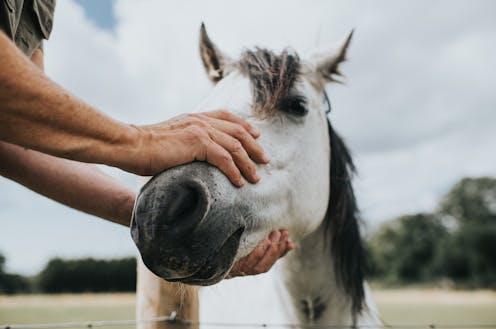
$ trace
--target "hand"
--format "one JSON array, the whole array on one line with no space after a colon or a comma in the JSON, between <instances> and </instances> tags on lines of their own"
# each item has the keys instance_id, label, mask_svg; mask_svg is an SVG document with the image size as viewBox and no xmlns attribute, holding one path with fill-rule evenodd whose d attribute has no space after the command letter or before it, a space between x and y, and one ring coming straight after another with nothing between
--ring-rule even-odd
<instances>
[{"instance_id":1,"label":"hand","mask_svg":"<svg viewBox=\"0 0 496 329\"><path fill-rule=\"evenodd\" d=\"M239 260L233 267L227 278L232 278L237 276L254 275L264 273L270 270L277 260L282 257L295 248L294 244L288 240L289 234L287 230L272 231L268 239L262 240L252 252L247 256Z\"/></svg>"},{"instance_id":2,"label":"hand","mask_svg":"<svg viewBox=\"0 0 496 329\"><path fill-rule=\"evenodd\" d=\"M206 161L220 169L235 185L240 186L244 184L243 175L249 182L256 183L260 179L256 172L255 162L260 163L268 163L269 159L264 153L261 147L255 140L260 134L250 125L240 118L226 111L217 111L197 114L182 115L156 125L135 127L146 138L139 144L138 159L127 160L128 163L120 167L125 170L144 175L152 175L171 167L197 160ZM136 169L136 160L139 164ZM134 165L130 161L134 161Z\"/></svg>"}]
</instances>

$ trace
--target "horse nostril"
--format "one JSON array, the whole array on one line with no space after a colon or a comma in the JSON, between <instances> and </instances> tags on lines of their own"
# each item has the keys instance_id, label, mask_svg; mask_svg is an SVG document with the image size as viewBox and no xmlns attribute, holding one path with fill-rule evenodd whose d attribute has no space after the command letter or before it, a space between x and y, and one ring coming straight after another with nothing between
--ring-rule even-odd
<instances>
[{"instance_id":1,"label":"horse nostril","mask_svg":"<svg viewBox=\"0 0 496 329\"><path fill-rule=\"evenodd\" d=\"M207 184L201 181L187 177L176 176L165 172L162 176L158 175L143 186L137 198L133 215L131 230L131 234L145 264L152 272L164 278L176 278L188 276L195 272L204 260L195 258L198 254L191 254L197 232L201 230L203 220L210 215L211 194Z\"/></svg>"},{"instance_id":2,"label":"horse nostril","mask_svg":"<svg viewBox=\"0 0 496 329\"><path fill-rule=\"evenodd\" d=\"M171 184L151 184L143 188L138 197L133 216L132 235L139 246L144 247L156 247L168 245L175 242L184 241L200 223L208 211L209 193L206 187L201 183L191 180L184 180Z\"/></svg>"},{"instance_id":3,"label":"horse nostril","mask_svg":"<svg viewBox=\"0 0 496 329\"><path fill-rule=\"evenodd\" d=\"M207 190L200 183L193 181L184 181L170 186L166 189L165 194L159 200L157 205L160 210L154 224L162 228L161 234L166 233L170 238L177 234L177 238L182 238L191 232L200 222L207 211L208 201Z\"/></svg>"},{"instance_id":4,"label":"horse nostril","mask_svg":"<svg viewBox=\"0 0 496 329\"><path fill-rule=\"evenodd\" d=\"M166 206L167 214L166 219L172 219L173 221L176 219L181 220L181 218L186 218L194 215L201 206L200 201L200 194L204 192L197 187L199 186L193 186L190 184L186 184L184 185L178 185L171 191L170 199L170 203Z\"/></svg>"}]
</instances>

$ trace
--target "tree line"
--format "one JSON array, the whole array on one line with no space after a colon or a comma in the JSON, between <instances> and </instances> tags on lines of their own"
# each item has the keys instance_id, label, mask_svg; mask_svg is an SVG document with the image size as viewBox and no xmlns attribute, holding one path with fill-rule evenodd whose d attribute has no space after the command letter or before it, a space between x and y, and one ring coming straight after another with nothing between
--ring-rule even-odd
<instances>
[{"instance_id":1,"label":"tree line","mask_svg":"<svg viewBox=\"0 0 496 329\"><path fill-rule=\"evenodd\" d=\"M38 275L29 278L13 274L5 273L4 268L5 258L0 254L0 294L27 293L63 293L102 292L134 292L136 285L136 259L133 257L118 259L95 259L91 258L79 259L64 259L56 258L49 261L45 267Z\"/></svg>"},{"instance_id":2,"label":"tree line","mask_svg":"<svg viewBox=\"0 0 496 329\"><path fill-rule=\"evenodd\" d=\"M423 213L401 216L383 225L367 239L367 248L369 263L369 276L386 284L400 284L444 281L461 288L496 288L496 179L487 177L480 178L466 178L457 183L442 199L437 210L431 213Z\"/></svg>"},{"instance_id":3,"label":"tree line","mask_svg":"<svg viewBox=\"0 0 496 329\"><path fill-rule=\"evenodd\" d=\"M453 187L441 200L435 212L404 215L387 222L374 232L365 235L366 252L368 256L368 278L386 285L396 285L424 283L449 282L456 287L467 288L496 288L496 179L487 177L480 178L464 178ZM19 275L6 273L4 267L5 259L0 253L0 294L25 293L102 292L135 292L136 280L136 258L105 260L91 258L67 260L57 258L50 260L43 270L35 277L27 278Z\"/></svg>"}]
</instances>

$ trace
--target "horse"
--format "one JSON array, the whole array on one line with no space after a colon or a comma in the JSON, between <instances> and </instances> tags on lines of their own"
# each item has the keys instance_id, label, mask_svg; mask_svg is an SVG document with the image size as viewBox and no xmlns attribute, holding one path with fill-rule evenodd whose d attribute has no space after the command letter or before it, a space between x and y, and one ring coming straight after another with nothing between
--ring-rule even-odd
<instances>
[{"instance_id":1,"label":"horse","mask_svg":"<svg viewBox=\"0 0 496 329\"><path fill-rule=\"evenodd\" d=\"M243 118L261 132L259 142L271 159L270 163L256 167L261 180L258 184L247 184L241 188L234 187L218 169L204 162L196 162L172 168L153 177L142 187L136 200L131 227L131 235L141 255L138 271L138 314L164 315L143 308L158 308L149 302L172 292L160 290L160 279L197 286L213 285L226 278L234 263L251 252L258 242L275 229L287 228L297 248L281 260L281 278L298 321L303 324L357 326L361 324L380 324L374 302L364 278L365 255L361 241L359 217L352 181L355 169L350 152L344 141L335 130L329 117L331 103L325 89L327 83L340 82L340 64L345 62L353 31L333 50L320 52L304 60L293 51L286 49L279 53L261 48L245 50L237 61L228 57L213 43L202 24L200 32L200 53L208 77L216 86L198 109L204 111L226 108Z\"/></svg>"}]
</instances>

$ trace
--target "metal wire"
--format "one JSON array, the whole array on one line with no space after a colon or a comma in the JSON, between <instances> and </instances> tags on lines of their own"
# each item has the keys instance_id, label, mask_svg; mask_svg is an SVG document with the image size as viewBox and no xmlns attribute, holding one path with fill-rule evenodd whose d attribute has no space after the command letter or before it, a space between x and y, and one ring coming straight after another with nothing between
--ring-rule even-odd
<instances>
[{"instance_id":1,"label":"metal wire","mask_svg":"<svg viewBox=\"0 0 496 329\"><path fill-rule=\"evenodd\" d=\"M394 324L364 324L356 327L348 325L329 325L307 324L281 323L238 323L216 322L201 322L184 319L180 319L176 317L176 312L172 312L169 316L164 316L142 320L123 320L103 321L81 322L52 323L38 324L16 324L8 325L0 324L0 329L41 329L82 328L93 328L111 326L117 326L132 325L161 322L165 322L181 324L189 326L198 325L209 327L222 327L255 328L310 328L333 329L345 329L366 328L372 329L376 328L397 329L455 329L478 328L496 328L496 323L468 323L446 324L424 323Z\"/></svg>"},{"instance_id":2,"label":"metal wire","mask_svg":"<svg viewBox=\"0 0 496 329\"><path fill-rule=\"evenodd\" d=\"M172 312L171 315L158 317L142 320L117 320L103 321L81 322L50 323L40 324L20 324L4 325L0 325L0 329L43 329L58 328L56 329L65 328L90 328L110 326L118 326L131 325L151 323L162 322L168 322L172 323L179 322L176 318L176 312Z\"/></svg>"},{"instance_id":3,"label":"metal wire","mask_svg":"<svg viewBox=\"0 0 496 329\"><path fill-rule=\"evenodd\" d=\"M335 325L313 324L278 323L246 323L204 322L191 322L187 321L182 323L189 325L215 326L222 327L267 328L301 328L336 329L350 329L365 328L372 329L376 328L393 329L455 329L478 328L496 328L496 323L492 324L485 324L479 323L475 324L436 324L432 323L428 324L366 324L354 326L350 325Z\"/></svg>"}]
</instances>

